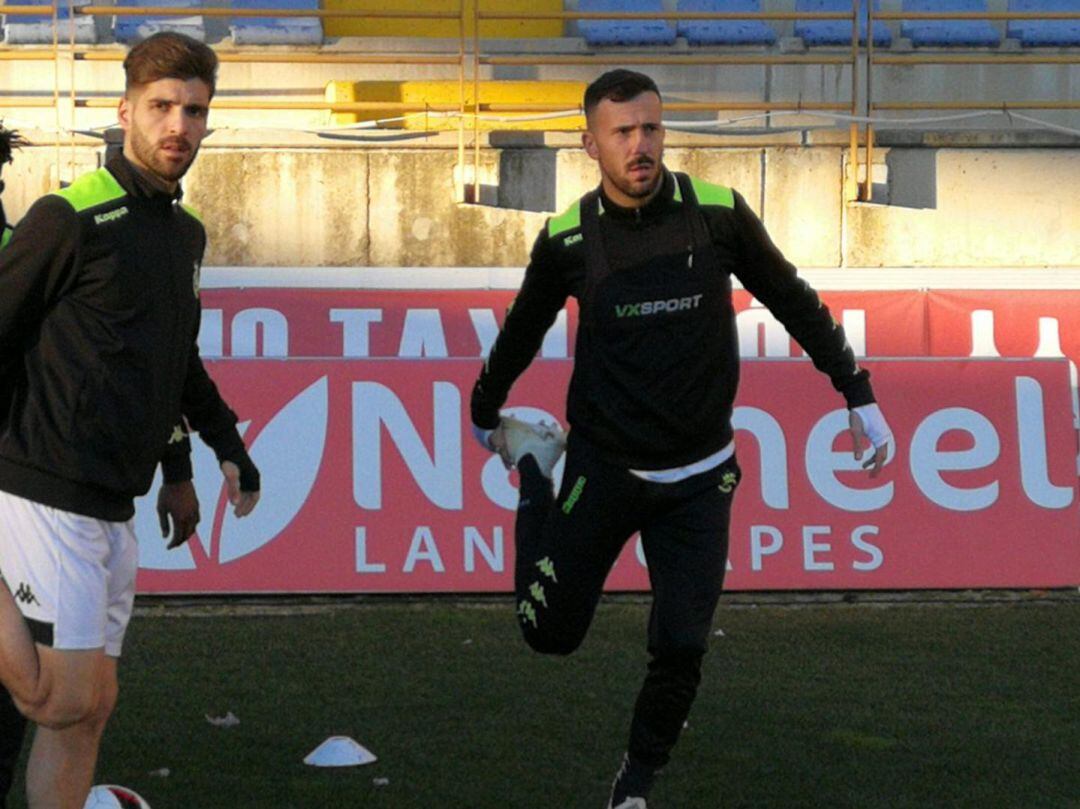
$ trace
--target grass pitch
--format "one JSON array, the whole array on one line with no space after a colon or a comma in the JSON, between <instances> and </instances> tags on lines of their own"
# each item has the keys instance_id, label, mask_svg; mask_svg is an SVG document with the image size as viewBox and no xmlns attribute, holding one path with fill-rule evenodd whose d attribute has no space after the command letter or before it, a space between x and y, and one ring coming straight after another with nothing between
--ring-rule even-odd
<instances>
[{"instance_id":1,"label":"grass pitch","mask_svg":"<svg viewBox=\"0 0 1080 809\"><path fill-rule=\"evenodd\" d=\"M519 641L509 599L484 603L442 601L324 605L299 610L143 607L132 624L121 668L121 698L102 750L98 781L131 785L157 809L281 808L478 809L601 809L624 745L633 702L644 672L647 602L635 599L604 602L583 648L571 658L543 658ZM1007 603L926 605L827 604L792 607L722 603L698 701L671 765L657 782L649 809L717 809L721 807L835 807L899 809L906 807L1080 807L1080 600L1071 597ZM333 733L350 735L380 756L373 765L334 771L307 767L300 760ZM213 727L206 718L232 711L241 722L232 728Z\"/></svg>"}]
</instances>

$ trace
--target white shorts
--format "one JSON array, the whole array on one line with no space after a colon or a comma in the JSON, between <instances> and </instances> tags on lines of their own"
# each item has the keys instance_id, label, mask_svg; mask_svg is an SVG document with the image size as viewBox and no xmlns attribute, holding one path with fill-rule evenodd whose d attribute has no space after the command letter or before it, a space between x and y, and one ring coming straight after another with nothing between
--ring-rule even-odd
<instances>
[{"instance_id":1,"label":"white shorts","mask_svg":"<svg viewBox=\"0 0 1080 809\"><path fill-rule=\"evenodd\" d=\"M58 650L81 650L103 648L108 656L119 657L133 605L138 556L132 522L111 522L66 512L0 491L0 573L29 625L35 641Z\"/></svg>"}]
</instances>

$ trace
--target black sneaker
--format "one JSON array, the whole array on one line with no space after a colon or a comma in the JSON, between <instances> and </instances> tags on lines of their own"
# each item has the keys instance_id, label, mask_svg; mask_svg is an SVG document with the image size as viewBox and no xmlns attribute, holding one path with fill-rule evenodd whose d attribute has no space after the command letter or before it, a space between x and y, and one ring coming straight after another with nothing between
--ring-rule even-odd
<instances>
[{"instance_id":1,"label":"black sneaker","mask_svg":"<svg viewBox=\"0 0 1080 809\"><path fill-rule=\"evenodd\" d=\"M647 809L646 801L656 775L656 771L631 759L628 754L624 754L623 760L613 782L611 795L607 809Z\"/></svg>"}]
</instances>

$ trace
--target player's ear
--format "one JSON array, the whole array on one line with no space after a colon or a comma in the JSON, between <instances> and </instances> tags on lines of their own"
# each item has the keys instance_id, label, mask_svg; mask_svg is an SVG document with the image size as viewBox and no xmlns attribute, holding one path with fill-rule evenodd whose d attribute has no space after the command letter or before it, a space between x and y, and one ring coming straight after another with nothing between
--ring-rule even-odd
<instances>
[{"instance_id":1,"label":"player's ear","mask_svg":"<svg viewBox=\"0 0 1080 809\"><path fill-rule=\"evenodd\" d=\"M120 98L117 113L117 118L122 127L125 131L130 128L131 118L131 103L126 94Z\"/></svg>"},{"instance_id":2,"label":"player's ear","mask_svg":"<svg viewBox=\"0 0 1080 809\"><path fill-rule=\"evenodd\" d=\"M599 155L596 141L592 133L587 130L582 133L582 143L585 150L592 159L597 160Z\"/></svg>"}]
</instances>

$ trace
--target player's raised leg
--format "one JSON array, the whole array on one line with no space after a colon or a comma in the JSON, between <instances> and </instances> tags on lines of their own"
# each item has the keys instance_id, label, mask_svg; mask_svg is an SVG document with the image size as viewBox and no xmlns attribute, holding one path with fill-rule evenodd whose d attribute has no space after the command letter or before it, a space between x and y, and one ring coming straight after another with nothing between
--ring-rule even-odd
<instances>
[{"instance_id":1,"label":"player's raised leg","mask_svg":"<svg viewBox=\"0 0 1080 809\"><path fill-rule=\"evenodd\" d=\"M68 513L0 491L0 558L8 585L0 595L5 632L0 641L4 661L0 673L22 712L38 726L27 769L27 793L31 809L80 809L91 784L101 735L117 695L116 663L133 604L137 551L130 524L110 522Z\"/></svg>"},{"instance_id":2,"label":"player's raised leg","mask_svg":"<svg viewBox=\"0 0 1080 809\"><path fill-rule=\"evenodd\" d=\"M8 690L0 685L0 807L6 806L6 800L13 782L15 766L21 752L27 721L15 705Z\"/></svg>"},{"instance_id":3,"label":"player's raised leg","mask_svg":"<svg viewBox=\"0 0 1080 809\"><path fill-rule=\"evenodd\" d=\"M92 708L75 723L64 727L50 727L39 724L31 748L27 769L27 797L31 808L58 807L81 809L92 784L101 738L108 719L115 707L117 696L117 660L98 650L91 652L77 652L42 649L44 667L70 674L90 668L94 671L87 675L93 686ZM72 657L82 658L72 666ZM48 660L53 656L65 659L57 661Z\"/></svg>"},{"instance_id":4,"label":"player's raised leg","mask_svg":"<svg viewBox=\"0 0 1080 809\"><path fill-rule=\"evenodd\" d=\"M552 437L545 442L522 432L505 432L508 455L520 472L520 496L515 527L515 589L518 620L527 644L538 651L550 654L570 654L581 644L593 617L605 580L626 540L634 533L637 516L630 490L640 483L622 471L609 467L582 441L571 436L559 496L554 495L551 471L559 455L551 445L560 439ZM623 503L624 507L612 508L612 503Z\"/></svg>"}]
</instances>

